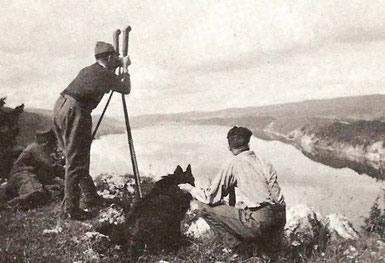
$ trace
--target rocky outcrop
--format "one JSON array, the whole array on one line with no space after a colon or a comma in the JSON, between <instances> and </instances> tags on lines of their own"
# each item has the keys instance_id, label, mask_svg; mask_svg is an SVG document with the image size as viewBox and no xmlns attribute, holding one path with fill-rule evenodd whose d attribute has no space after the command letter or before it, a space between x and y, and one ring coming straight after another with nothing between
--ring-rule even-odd
<instances>
[{"instance_id":1,"label":"rocky outcrop","mask_svg":"<svg viewBox=\"0 0 385 263\"><path fill-rule=\"evenodd\" d=\"M203 218L198 218L196 221L192 222L190 226L188 228L185 234L196 239L209 235L210 226L207 223Z\"/></svg>"},{"instance_id":2,"label":"rocky outcrop","mask_svg":"<svg viewBox=\"0 0 385 263\"><path fill-rule=\"evenodd\" d=\"M297 205L287 209L286 213L287 217L287 222L285 226L285 238L287 239L287 243L292 247L300 249L308 249L315 250L325 245L331 239L349 239L354 240L360 237L358 232L353 227L350 221L345 216L338 214L331 214L324 217L308 206L304 205ZM203 218L199 218L192 222L186 233L188 235L196 239L201 238L209 234L210 227Z\"/></svg>"},{"instance_id":3,"label":"rocky outcrop","mask_svg":"<svg viewBox=\"0 0 385 263\"><path fill-rule=\"evenodd\" d=\"M330 166L336 168L340 168L347 167L352 169L361 174L364 173L375 178L385 180L385 149L383 140L371 142L364 144L360 143L354 145L350 143L331 139L332 138L320 138L314 133L310 133L303 129L297 129L289 134L288 138L290 139L284 142L292 144L304 153L308 157L313 160Z\"/></svg>"},{"instance_id":4,"label":"rocky outcrop","mask_svg":"<svg viewBox=\"0 0 385 263\"><path fill-rule=\"evenodd\" d=\"M320 242L325 243L327 242L327 234L325 226L323 222L322 216L309 207L304 205L298 205L287 209L286 213L287 217L287 222L285 226L285 234L291 246L298 247L306 246L305 247L317 246Z\"/></svg>"},{"instance_id":5,"label":"rocky outcrop","mask_svg":"<svg viewBox=\"0 0 385 263\"><path fill-rule=\"evenodd\" d=\"M315 211L311 208L305 205L297 205L287 209L287 222L285 226L285 235L289 243L292 247L296 247L302 250L316 250L325 246L330 239L334 240L339 239L349 239L353 240L359 238L359 234L353 227L347 218L339 214L331 214L325 217Z\"/></svg>"},{"instance_id":6,"label":"rocky outcrop","mask_svg":"<svg viewBox=\"0 0 385 263\"><path fill-rule=\"evenodd\" d=\"M329 233L330 233L332 240L335 240L340 238L347 239L353 239L351 240L357 239L360 237L358 232L353 227L351 222L344 216L340 214L336 213L335 213L327 216L326 215L325 222Z\"/></svg>"}]
</instances>

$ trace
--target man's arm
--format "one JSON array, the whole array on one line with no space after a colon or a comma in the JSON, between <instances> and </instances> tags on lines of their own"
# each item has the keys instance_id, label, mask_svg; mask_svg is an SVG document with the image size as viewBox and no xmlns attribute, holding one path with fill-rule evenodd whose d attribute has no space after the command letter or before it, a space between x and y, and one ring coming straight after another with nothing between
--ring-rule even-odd
<instances>
[{"instance_id":1,"label":"man's arm","mask_svg":"<svg viewBox=\"0 0 385 263\"><path fill-rule=\"evenodd\" d=\"M34 170L35 166L35 161L33 157L33 155L30 151L25 149L19 156L15 162L11 171L11 175L21 170L27 170L31 171Z\"/></svg>"},{"instance_id":2,"label":"man's arm","mask_svg":"<svg viewBox=\"0 0 385 263\"><path fill-rule=\"evenodd\" d=\"M227 196L232 188L235 182L234 177L232 173L233 167L232 163L230 162L223 167L207 188L202 188L194 187L190 185L184 184L178 185L181 189L190 193L197 200L206 204L216 204L222 201L223 197Z\"/></svg>"},{"instance_id":3,"label":"man's arm","mask_svg":"<svg viewBox=\"0 0 385 263\"><path fill-rule=\"evenodd\" d=\"M131 63L131 62L128 56L124 57L123 57L121 61L123 70L123 74L121 76L117 76L114 74L115 79L116 79L113 85L112 84L110 89L117 92L128 95L130 93L131 89L131 85L130 76L128 72L128 67Z\"/></svg>"},{"instance_id":4,"label":"man's arm","mask_svg":"<svg viewBox=\"0 0 385 263\"><path fill-rule=\"evenodd\" d=\"M284 198L279 185L278 184L277 173L275 169L272 164L268 163L267 164L268 178L268 182L271 194L274 199L274 201L280 204L284 203Z\"/></svg>"}]
</instances>

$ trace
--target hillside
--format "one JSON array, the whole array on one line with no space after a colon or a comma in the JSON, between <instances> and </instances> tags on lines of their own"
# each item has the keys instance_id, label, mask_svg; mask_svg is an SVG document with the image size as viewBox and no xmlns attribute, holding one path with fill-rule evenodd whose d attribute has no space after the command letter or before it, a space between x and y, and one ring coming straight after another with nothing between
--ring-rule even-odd
<instances>
[{"instance_id":1,"label":"hillside","mask_svg":"<svg viewBox=\"0 0 385 263\"><path fill-rule=\"evenodd\" d=\"M231 108L217 111L203 112L193 112L166 114L141 115L133 118L133 123L139 126L144 126L166 122L180 122L188 120L198 120L212 118L238 118L248 116L265 116L272 117L276 119L287 118L293 117L302 119L315 117L319 117L335 119L341 119L370 120L378 119L385 120L385 95L379 94L373 95L357 96L318 100L313 100L298 102L272 105L255 107L235 108Z\"/></svg>"},{"instance_id":2,"label":"hillside","mask_svg":"<svg viewBox=\"0 0 385 263\"><path fill-rule=\"evenodd\" d=\"M385 95L371 95L307 101L258 107L234 108L210 112L195 112L168 114L147 115L139 116L133 119L134 125L139 127L164 123L182 122L187 124L232 126L237 125L246 126L253 130L254 136L267 140L277 140L294 145L308 157L314 160L336 168L348 167L360 173L364 173L379 179L385 179L385 164L384 160L385 154L384 142L385 138Z\"/></svg>"},{"instance_id":3,"label":"hillside","mask_svg":"<svg viewBox=\"0 0 385 263\"><path fill-rule=\"evenodd\" d=\"M24 147L33 141L35 135L35 131L45 129L50 126L51 121L52 111L43 109L36 109L26 108L19 118L20 135L17 137L19 146ZM125 126L123 122L107 116L104 116L103 120L100 126L97 134L97 138L103 135L112 134L125 133ZM93 116L93 122L94 128L100 116L100 115Z\"/></svg>"}]
</instances>

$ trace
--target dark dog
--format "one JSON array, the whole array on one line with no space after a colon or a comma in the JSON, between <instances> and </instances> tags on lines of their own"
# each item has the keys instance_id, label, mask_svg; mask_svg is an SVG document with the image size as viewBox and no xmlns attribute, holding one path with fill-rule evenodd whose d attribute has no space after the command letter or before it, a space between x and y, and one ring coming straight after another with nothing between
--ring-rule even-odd
<instances>
[{"instance_id":1,"label":"dark dog","mask_svg":"<svg viewBox=\"0 0 385 263\"><path fill-rule=\"evenodd\" d=\"M194 178L191 172L191 166L189 165L185 172L178 165L173 174L165 176L155 184L152 190L142 199L136 203L127 215L126 223L126 227L128 231L129 240L128 242L129 248L133 254L137 254L141 250L145 249L150 251L171 250L177 249L180 245L182 240L181 227L181 222L190 206L190 201L192 200L192 196L181 191L177 186L178 184L187 183L194 185Z\"/></svg>"},{"instance_id":2,"label":"dark dog","mask_svg":"<svg viewBox=\"0 0 385 263\"><path fill-rule=\"evenodd\" d=\"M113 243L115 243L126 246L128 251L131 255L132 259L136 258L145 250L153 252L166 251L175 251L186 242L181 232L181 222L190 206L190 201L193 199L191 195L180 190L177 185L183 183L188 183L194 185L194 178L191 172L191 167L189 164L185 171L178 165L174 173L162 177L162 179L156 182L148 194L143 198L136 202L126 215L126 222L122 225L117 226L112 229L99 229L98 231L108 235Z\"/></svg>"}]
</instances>

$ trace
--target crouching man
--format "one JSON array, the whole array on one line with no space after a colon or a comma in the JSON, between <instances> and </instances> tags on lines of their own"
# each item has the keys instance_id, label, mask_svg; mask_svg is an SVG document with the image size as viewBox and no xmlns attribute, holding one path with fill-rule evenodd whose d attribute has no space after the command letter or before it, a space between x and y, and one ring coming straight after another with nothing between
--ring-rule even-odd
<instances>
[{"instance_id":1,"label":"crouching man","mask_svg":"<svg viewBox=\"0 0 385 263\"><path fill-rule=\"evenodd\" d=\"M60 177L64 177L64 169L55 157L57 152L56 139L54 132L51 129L47 131L37 132L35 141L24 149L16 161L11 171L9 179L6 188L7 197L9 198L8 205L22 209L26 209L33 208L47 201L50 197L48 188L57 190L63 192L64 188L64 180Z\"/></svg>"},{"instance_id":2,"label":"crouching man","mask_svg":"<svg viewBox=\"0 0 385 263\"><path fill-rule=\"evenodd\" d=\"M274 257L278 252L273 250L278 248L286 221L285 202L277 181L277 174L272 165L266 162L249 149L249 143L252 133L248 128L234 126L227 134L229 149L233 155L232 159L223 167L207 188L203 189L194 187L189 184L180 184L179 188L191 194L199 203L200 216L204 218L214 232L217 239L223 242L226 247L237 253L248 251L252 248L266 252ZM228 197L228 205L224 201L224 197Z\"/></svg>"}]
</instances>

